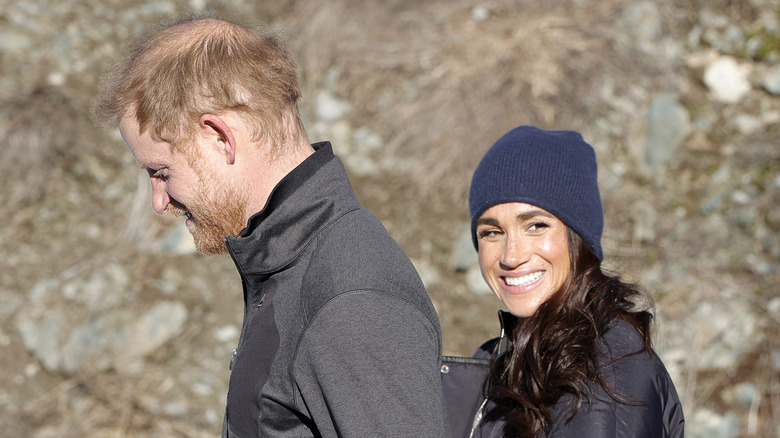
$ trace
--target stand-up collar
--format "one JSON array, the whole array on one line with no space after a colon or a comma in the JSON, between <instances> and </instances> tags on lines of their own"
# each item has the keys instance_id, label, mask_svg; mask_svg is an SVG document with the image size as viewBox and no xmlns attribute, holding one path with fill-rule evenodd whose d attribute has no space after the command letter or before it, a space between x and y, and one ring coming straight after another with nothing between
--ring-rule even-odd
<instances>
[{"instance_id":1,"label":"stand-up collar","mask_svg":"<svg viewBox=\"0 0 780 438\"><path fill-rule=\"evenodd\" d=\"M330 142L313 143L315 152L284 177L273 190L264 208L249 219L248 225L237 238L226 237L227 246L240 271L245 274L260 274L278 271L293 261L320 230L345 213L360 208L342 163L333 153Z\"/></svg>"},{"instance_id":2,"label":"stand-up collar","mask_svg":"<svg viewBox=\"0 0 780 438\"><path fill-rule=\"evenodd\" d=\"M497 352L496 350L497 355L503 354L512 349L512 340L514 329L520 319L509 312L499 310L498 314L501 326L501 332Z\"/></svg>"}]
</instances>

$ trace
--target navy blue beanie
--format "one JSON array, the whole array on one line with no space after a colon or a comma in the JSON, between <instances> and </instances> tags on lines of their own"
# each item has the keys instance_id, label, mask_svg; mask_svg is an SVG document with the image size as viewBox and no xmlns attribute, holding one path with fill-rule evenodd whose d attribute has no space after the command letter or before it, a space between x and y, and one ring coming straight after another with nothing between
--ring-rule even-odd
<instances>
[{"instance_id":1,"label":"navy blue beanie","mask_svg":"<svg viewBox=\"0 0 780 438\"><path fill-rule=\"evenodd\" d=\"M469 205L471 216L471 231L474 245L477 249L476 222L488 208L502 203L519 202L534 205L550 212L578 234L599 258L603 259L601 240L603 228L603 212L597 180L597 164L594 149L575 131L548 131L529 126L520 126L508 132L489 149L474 172L470 188Z\"/></svg>"}]
</instances>

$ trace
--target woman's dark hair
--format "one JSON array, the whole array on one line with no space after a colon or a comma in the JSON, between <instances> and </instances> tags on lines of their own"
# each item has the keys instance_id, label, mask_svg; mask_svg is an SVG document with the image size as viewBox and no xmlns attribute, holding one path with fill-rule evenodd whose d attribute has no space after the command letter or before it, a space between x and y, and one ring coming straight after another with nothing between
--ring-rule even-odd
<instances>
[{"instance_id":1,"label":"woman's dark hair","mask_svg":"<svg viewBox=\"0 0 780 438\"><path fill-rule=\"evenodd\" d=\"M551 409L563 395L573 394L577 402L569 419L573 418L590 396L588 382L598 382L611 395L619 400L624 399L610 388L601 373L598 361L600 339L612 321L619 318L632 324L644 338L644 346L637 353L651 350L651 300L634 285L623 283L619 277L606 274L602 269L600 260L576 233L568 228L567 233L571 266L570 274L561 289L541 305L533 315L518 321L510 335L513 345L512 349L500 357L494 357L487 389L489 398L499 407L506 419L505 437L538 437L551 427ZM637 302L647 305L638 309Z\"/></svg>"}]
</instances>

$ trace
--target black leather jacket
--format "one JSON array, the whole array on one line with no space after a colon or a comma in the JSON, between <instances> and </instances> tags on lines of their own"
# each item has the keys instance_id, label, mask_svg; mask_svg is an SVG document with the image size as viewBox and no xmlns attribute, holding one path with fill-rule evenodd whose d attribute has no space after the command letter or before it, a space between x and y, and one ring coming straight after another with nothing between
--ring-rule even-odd
<instances>
[{"instance_id":1,"label":"black leather jacket","mask_svg":"<svg viewBox=\"0 0 780 438\"><path fill-rule=\"evenodd\" d=\"M575 417L568 421L574 404L574 397L562 397L553 408L553 423L545 437L568 438L595 438L616 437L655 438L682 438L684 434L684 418L681 404L672 381L662 362L654 352L630 355L641 349L643 342L641 335L627 322L615 320L603 337L602 371L613 390L622 395L628 402L617 400L608 394L601 385L594 384L592 395L589 402L584 404ZM510 346L507 335L515 317L505 312L500 312L502 327L501 336L485 343L475 352L474 359L482 362L479 375L472 371L471 382L463 370L450 358L444 362L450 366L448 376L442 375L453 437L494 438L503 437L504 421L500 414L497 420L487 420L485 414L498 408L484 397L484 382L488 372L486 363L494 352L503 355ZM457 387L470 392L458 401ZM452 412L459 412L460 422L452 420ZM462 415L471 415L469 422L462 421ZM458 375L467 377L460 381L455 380ZM481 392L475 396L473 392L475 387ZM483 379L476 385L474 379ZM473 361L471 367L478 366Z\"/></svg>"}]
</instances>

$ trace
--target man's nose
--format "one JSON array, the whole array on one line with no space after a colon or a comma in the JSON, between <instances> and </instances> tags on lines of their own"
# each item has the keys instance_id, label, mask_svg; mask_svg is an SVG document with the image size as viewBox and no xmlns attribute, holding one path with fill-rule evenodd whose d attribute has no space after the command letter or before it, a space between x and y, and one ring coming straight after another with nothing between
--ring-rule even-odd
<instances>
[{"instance_id":1,"label":"man's nose","mask_svg":"<svg viewBox=\"0 0 780 438\"><path fill-rule=\"evenodd\" d=\"M155 212L160 215L164 214L171 200L170 196L167 191L163 180L153 177L151 178L152 194L152 205Z\"/></svg>"}]
</instances>

